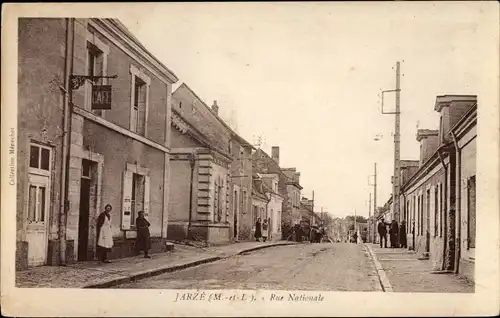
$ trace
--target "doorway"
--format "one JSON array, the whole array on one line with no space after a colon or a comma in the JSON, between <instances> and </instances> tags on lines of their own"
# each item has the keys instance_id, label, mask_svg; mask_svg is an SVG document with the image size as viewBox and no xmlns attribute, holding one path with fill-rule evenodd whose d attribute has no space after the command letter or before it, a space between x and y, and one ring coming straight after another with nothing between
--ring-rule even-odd
<instances>
[{"instance_id":1,"label":"doorway","mask_svg":"<svg viewBox=\"0 0 500 318\"><path fill-rule=\"evenodd\" d=\"M91 201L93 201L92 190L91 192L93 182L92 175L92 162L88 160L82 159L82 168L80 188L79 222L78 231L78 255L77 257L78 261L84 261L92 259L93 248L89 248L91 205Z\"/></svg>"},{"instance_id":2,"label":"doorway","mask_svg":"<svg viewBox=\"0 0 500 318\"><path fill-rule=\"evenodd\" d=\"M425 231L426 239L425 252L428 253L430 252L430 230L431 232L430 223L430 203L431 199L430 194L430 190L427 190L426 193L426 233Z\"/></svg>"},{"instance_id":3,"label":"doorway","mask_svg":"<svg viewBox=\"0 0 500 318\"><path fill-rule=\"evenodd\" d=\"M238 197L238 193L235 189L233 199L233 227L234 225L233 232L233 236L235 240L238 240L238 201L239 203Z\"/></svg>"}]
</instances>

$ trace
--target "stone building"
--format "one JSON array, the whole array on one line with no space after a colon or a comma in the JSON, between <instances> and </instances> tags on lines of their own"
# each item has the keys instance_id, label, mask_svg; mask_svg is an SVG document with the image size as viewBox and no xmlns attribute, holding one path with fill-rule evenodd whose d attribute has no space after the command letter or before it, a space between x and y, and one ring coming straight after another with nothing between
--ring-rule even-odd
<instances>
[{"instance_id":1,"label":"stone building","mask_svg":"<svg viewBox=\"0 0 500 318\"><path fill-rule=\"evenodd\" d=\"M170 190L170 204L168 230L168 238L174 240L182 240L186 239L206 242L212 244L229 243L233 234L230 204L231 198L231 176L230 167L232 160L230 149L231 134L227 129L218 119L214 113L184 82L173 94L171 131L171 170L172 186Z\"/></svg>"},{"instance_id":2,"label":"stone building","mask_svg":"<svg viewBox=\"0 0 500 318\"><path fill-rule=\"evenodd\" d=\"M29 128L40 132L22 141L24 145L30 144L30 155L20 152L19 194L18 210L21 219L27 218L33 226L18 224L19 233L25 232L28 252L36 250L36 255L28 265L38 265L94 259L96 240L96 218L106 204L112 205L112 227L114 246L109 258L129 256L133 254L133 244L136 233L134 225L138 210L143 210L151 223L152 250L162 250L166 236L166 224L168 215L170 106L171 88L178 78L141 44L120 21L113 19L25 19L20 25L20 96L20 109L27 112L28 117L20 116L21 137ZM67 114L68 124L51 114ZM26 171L28 157L34 171ZM42 120L38 122L29 118L30 114ZM49 159L49 171L45 170L47 155ZM61 125L69 132L66 140ZM115 79L101 78L108 75L116 75ZM41 117L31 110L39 108ZM44 87L38 93L33 87ZM30 235L31 230L36 232L36 238ZM47 132L43 125L52 126ZM52 93L47 95L46 84ZM20 247L19 256L24 253Z\"/></svg>"},{"instance_id":3,"label":"stone building","mask_svg":"<svg viewBox=\"0 0 500 318\"><path fill-rule=\"evenodd\" d=\"M400 205L402 210L402 219L407 220L408 248L415 250L421 258L430 258L433 270L453 270L459 272L460 265L464 266L460 272L469 277L473 276L475 237L475 136L477 97L468 95L446 95L436 97L435 109L440 115L439 130L418 130L417 135L421 150L418 170L405 181L401 189Z\"/></svg>"},{"instance_id":4,"label":"stone building","mask_svg":"<svg viewBox=\"0 0 500 318\"><path fill-rule=\"evenodd\" d=\"M16 204L17 210L16 249L16 269L24 269L29 266L46 265L58 256L53 248L48 252L50 246L56 245L59 238L59 222L58 218L61 202L62 160L64 131L62 127L65 89L69 86L69 75L65 73L65 64L67 57L65 51L67 46L66 37L71 27L69 19L20 18L18 24L18 119L17 144L17 193Z\"/></svg>"},{"instance_id":5,"label":"stone building","mask_svg":"<svg viewBox=\"0 0 500 318\"><path fill-rule=\"evenodd\" d=\"M252 220L253 224L251 233L254 238L256 228L255 228L258 218L262 223L266 219L268 219L268 206L269 200L265 192L264 186L262 182L259 178L254 178L253 183L251 195L252 203Z\"/></svg>"},{"instance_id":6,"label":"stone building","mask_svg":"<svg viewBox=\"0 0 500 318\"><path fill-rule=\"evenodd\" d=\"M270 240L280 240L282 237L281 227L282 213L282 209L284 197L279 194L279 175L274 173L270 174L257 174L257 177L262 180L263 186L264 191L269 201L267 205L268 215L268 219L270 226Z\"/></svg>"},{"instance_id":7,"label":"stone building","mask_svg":"<svg viewBox=\"0 0 500 318\"><path fill-rule=\"evenodd\" d=\"M279 166L279 147L272 147L272 157L271 157L261 149L257 149L252 156L254 171L260 174L277 174L279 179L278 184L278 192L283 198L281 213L281 226L283 238L287 239L291 237L291 228L296 224L300 222L300 192L302 188L299 183L299 178L300 174L296 173L295 168L284 170Z\"/></svg>"},{"instance_id":8,"label":"stone building","mask_svg":"<svg viewBox=\"0 0 500 318\"><path fill-rule=\"evenodd\" d=\"M255 148L252 145L239 135L228 125L220 117L218 112L219 108L215 100L211 108L214 115L229 133L230 137L229 146L229 150L232 160L230 167L230 200L229 204L230 216L229 222L232 228L231 235L231 239L235 241L245 240L249 240L253 238L252 233L252 227L254 224L252 221L252 209L251 211L252 201L251 195L252 187L252 176L253 172L252 163L252 152Z\"/></svg>"},{"instance_id":9,"label":"stone building","mask_svg":"<svg viewBox=\"0 0 500 318\"><path fill-rule=\"evenodd\" d=\"M455 271L470 279L474 279L476 236L476 153L477 121L477 102L467 112L451 129L450 133L454 141L456 156L456 162L458 169L456 170L458 183L456 188L457 212L458 213L457 222L460 226L457 233L459 245L458 252L455 263L458 267Z\"/></svg>"},{"instance_id":10,"label":"stone building","mask_svg":"<svg viewBox=\"0 0 500 318\"><path fill-rule=\"evenodd\" d=\"M300 209L300 200L302 187L300 184L300 173L296 171L296 168L283 168L282 171L287 176L286 185L287 194L289 199L285 203L283 210L283 214L286 221L292 224L299 224L301 220Z\"/></svg>"}]
</instances>

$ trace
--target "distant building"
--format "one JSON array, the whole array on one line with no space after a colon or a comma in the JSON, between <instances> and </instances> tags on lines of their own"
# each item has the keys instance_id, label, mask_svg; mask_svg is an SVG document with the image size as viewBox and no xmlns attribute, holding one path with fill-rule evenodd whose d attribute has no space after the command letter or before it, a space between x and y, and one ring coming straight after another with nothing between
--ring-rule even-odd
<instances>
[{"instance_id":1,"label":"distant building","mask_svg":"<svg viewBox=\"0 0 500 318\"><path fill-rule=\"evenodd\" d=\"M279 179L278 184L278 192L283 198L281 213L281 225L283 238L287 239L291 237L291 228L300 221L300 192L302 188L299 183L299 178L300 174L295 171L295 168L289 169L282 169L279 165L279 147L272 147L272 157L271 157L261 149L257 149L252 155L254 171L260 174L277 174ZM283 232L283 228L287 229Z\"/></svg>"},{"instance_id":2,"label":"distant building","mask_svg":"<svg viewBox=\"0 0 500 318\"><path fill-rule=\"evenodd\" d=\"M282 237L281 225L282 215L282 209L284 197L279 193L279 174L258 174L258 178L262 179L263 187L265 193L269 200L267 205L268 215L268 219L270 226L271 240L280 240Z\"/></svg>"}]
</instances>

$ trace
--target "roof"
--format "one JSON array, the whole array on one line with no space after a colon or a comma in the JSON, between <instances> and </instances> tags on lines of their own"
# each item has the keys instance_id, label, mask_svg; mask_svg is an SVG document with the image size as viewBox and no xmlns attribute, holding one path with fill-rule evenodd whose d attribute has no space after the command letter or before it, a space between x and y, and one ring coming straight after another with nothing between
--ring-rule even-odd
<instances>
[{"instance_id":1,"label":"roof","mask_svg":"<svg viewBox=\"0 0 500 318\"><path fill-rule=\"evenodd\" d=\"M215 145L208 140L204 134L200 132L197 128L192 125L180 114L174 109L172 109L172 117L173 121L172 124L177 128L178 124L174 122L174 118L177 117L184 122L184 125L188 126L186 133L192 138L200 143L205 147L215 151L219 153L231 161L232 159L231 155L226 151Z\"/></svg>"},{"instance_id":2,"label":"roof","mask_svg":"<svg viewBox=\"0 0 500 318\"><path fill-rule=\"evenodd\" d=\"M452 102L471 101L476 101L477 99L477 95L457 95L452 94L448 95L441 95L436 97L435 107L434 110L440 112L442 108Z\"/></svg>"},{"instance_id":3,"label":"roof","mask_svg":"<svg viewBox=\"0 0 500 318\"><path fill-rule=\"evenodd\" d=\"M264 191L263 190L263 185L262 180L258 179L254 179L252 182L252 196L254 196L263 200L263 201L267 201L269 200Z\"/></svg>"},{"instance_id":4,"label":"roof","mask_svg":"<svg viewBox=\"0 0 500 318\"><path fill-rule=\"evenodd\" d=\"M108 23L115 27L129 38L136 45L140 48L147 57L154 61L155 67L156 68L174 83L178 81L178 77L167 67L156 57L142 44L136 36L132 34L128 28L118 19L112 18L100 19L102 18L94 18L93 21L100 21L104 23Z\"/></svg>"},{"instance_id":5,"label":"roof","mask_svg":"<svg viewBox=\"0 0 500 318\"><path fill-rule=\"evenodd\" d=\"M467 125L467 120L472 119L470 120L474 120L477 115L477 103L475 103L460 119L450 130L450 134L455 133L463 127L461 126Z\"/></svg>"},{"instance_id":6,"label":"roof","mask_svg":"<svg viewBox=\"0 0 500 318\"><path fill-rule=\"evenodd\" d=\"M248 147L255 150L255 147L248 142L242 137L235 132L221 117L212 110L212 108L207 105L185 82L183 82L176 90L183 86L187 89L198 99L202 102L202 103L213 115L225 128L229 130L233 138L242 144L243 146Z\"/></svg>"}]
</instances>

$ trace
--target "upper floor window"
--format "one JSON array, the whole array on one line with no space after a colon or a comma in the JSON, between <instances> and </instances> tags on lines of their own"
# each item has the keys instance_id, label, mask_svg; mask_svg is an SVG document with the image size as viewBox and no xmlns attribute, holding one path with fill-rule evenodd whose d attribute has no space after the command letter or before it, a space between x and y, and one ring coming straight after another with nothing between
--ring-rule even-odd
<instances>
[{"instance_id":1,"label":"upper floor window","mask_svg":"<svg viewBox=\"0 0 500 318\"><path fill-rule=\"evenodd\" d=\"M87 41L86 62L87 68L86 72L88 76L107 76L107 58L109 54L109 46L102 41L93 33L89 31L87 34ZM104 110L92 110L92 85L107 85L107 79L98 78L93 80L86 80L85 87L85 102L84 108L89 111L91 111L98 116L104 116Z\"/></svg>"},{"instance_id":2,"label":"upper floor window","mask_svg":"<svg viewBox=\"0 0 500 318\"><path fill-rule=\"evenodd\" d=\"M130 71L131 75L131 105L130 126L130 130L146 137L149 97L150 78L137 68L131 64Z\"/></svg>"}]
</instances>

